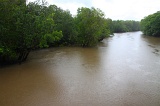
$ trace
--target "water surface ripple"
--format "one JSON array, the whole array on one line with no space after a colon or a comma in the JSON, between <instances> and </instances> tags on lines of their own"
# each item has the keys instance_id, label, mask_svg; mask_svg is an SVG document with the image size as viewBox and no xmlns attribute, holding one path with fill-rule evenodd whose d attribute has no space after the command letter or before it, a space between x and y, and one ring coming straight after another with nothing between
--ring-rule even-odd
<instances>
[{"instance_id":1,"label":"water surface ripple","mask_svg":"<svg viewBox=\"0 0 160 106\"><path fill-rule=\"evenodd\" d=\"M29 56L28 60L24 63L20 65L14 65L4 68L0 68L0 106L160 106L160 38L156 38L145 36L140 32L129 32L127 33L122 33L116 34L112 37L104 39L97 47L92 48L70 47L66 47L46 49L37 51L33 51Z\"/></svg>"}]
</instances>

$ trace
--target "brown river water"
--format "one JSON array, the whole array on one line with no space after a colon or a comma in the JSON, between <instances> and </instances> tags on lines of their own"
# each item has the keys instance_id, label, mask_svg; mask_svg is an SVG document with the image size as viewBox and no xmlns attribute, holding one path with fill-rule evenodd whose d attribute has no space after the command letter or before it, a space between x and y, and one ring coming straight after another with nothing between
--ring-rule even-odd
<instances>
[{"instance_id":1,"label":"brown river water","mask_svg":"<svg viewBox=\"0 0 160 106\"><path fill-rule=\"evenodd\" d=\"M112 37L104 39L97 47L90 48L72 47L67 47L53 48L35 51L31 52L28 58L28 60L20 65L14 65L3 68L0 68L0 106L160 106L160 38L157 38L145 36L140 32L130 32L126 33L122 33L116 34Z\"/></svg>"}]
</instances>

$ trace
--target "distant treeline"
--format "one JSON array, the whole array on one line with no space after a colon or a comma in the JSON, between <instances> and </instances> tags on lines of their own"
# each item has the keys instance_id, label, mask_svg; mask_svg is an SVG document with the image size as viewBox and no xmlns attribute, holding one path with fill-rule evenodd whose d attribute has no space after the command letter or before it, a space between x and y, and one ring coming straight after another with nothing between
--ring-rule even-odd
<instances>
[{"instance_id":1,"label":"distant treeline","mask_svg":"<svg viewBox=\"0 0 160 106\"><path fill-rule=\"evenodd\" d=\"M141 29L145 35L153 36L160 37L160 11L157 12L148 16L141 20Z\"/></svg>"},{"instance_id":2,"label":"distant treeline","mask_svg":"<svg viewBox=\"0 0 160 106\"><path fill-rule=\"evenodd\" d=\"M140 31L140 22L138 21L129 20L125 21L121 20L116 20L118 21L113 21L112 23L113 27L113 31L114 33L125 32L138 31Z\"/></svg>"},{"instance_id":3,"label":"distant treeline","mask_svg":"<svg viewBox=\"0 0 160 106\"><path fill-rule=\"evenodd\" d=\"M139 22L133 21L113 21L110 19L106 19L104 13L100 9L90 8L86 8L82 7L77 10L77 15L73 17L71 13L67 10L63 10L55 5L46 5L46 2L42 1L41 3L37 2L31 2L28 4L26 4L26 0L1 0L0 3L0 64L3 64L17 62L21 63L21 62L26 60L28 55L30 51L34 49L45 48L56 46L69 46L73 45L86 47L95 45L106 37L115 32L135 31L139 30Z\"/></svg>"}]
</instances>

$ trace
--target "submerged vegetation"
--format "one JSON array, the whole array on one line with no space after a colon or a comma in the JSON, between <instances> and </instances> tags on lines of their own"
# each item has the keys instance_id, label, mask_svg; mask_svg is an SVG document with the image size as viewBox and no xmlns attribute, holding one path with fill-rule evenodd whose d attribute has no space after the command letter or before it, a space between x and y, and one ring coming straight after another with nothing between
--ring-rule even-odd
<instances>
[{"instance_id":1,"label":"submerged vegetation","mask_svg":"<svg viewBox=\"0 0 160 106\"><path fill-rule=\"evenodd\" d=\"M70 45L74 45L86 47L95 45L106 37L115 32L138 31L139 29L139 22L133 21L112 21L112 19L106 19L104 13L99 9L93 8L95 7L90 8L86 8L82 7L77 10L77 15L73 17L71 13L67 10L63 10L55 5L46 5L46 2L42 1L41 3L37 2L31 2L28 4L26 4L26 0L0 0L0 57L0 64L6 64L16 62L21 62L26 60L28 55L31 50L42 48L46 48L55 46Z\"/></svg>"}]
</instances>

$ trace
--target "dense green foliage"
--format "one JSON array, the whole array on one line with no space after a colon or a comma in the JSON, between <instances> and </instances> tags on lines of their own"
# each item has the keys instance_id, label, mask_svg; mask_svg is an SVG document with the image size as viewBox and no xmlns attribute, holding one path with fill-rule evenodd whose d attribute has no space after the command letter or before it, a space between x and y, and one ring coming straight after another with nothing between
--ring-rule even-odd
<instances>
[{"instance_id":1,"label":"dense green foliage","mask_svg":"<svg viewBox=\"0 0 160 106\"><path fill-rule=\"evenodd\" d=\"M160 11L157 12L148 16L141 20L141 29L145 35L154 36L160 36Z\"/></svg>"},{"instance_id":2,"label":"dense green foliage","mask_svg":"<svg viewBox=\"0 0 160 106\"><path fill-rule=\"evenodd\" d=\"M39 5L38 3L30 3L26 6L25 2L20 4L16 2L10 2L10 0L1 0L0 5L0 39L0 63L5 63L18 61L20 62L26 60L27 57L30 51L31 50L37 48L43 47L47 47L55 41L59 40L62 36L62 31L55 31L54 29L55 23L54 25L53 14L48 14L48 9L47 7L43 5Z\"/></svg>"},{"instance_id":3,"label":"dense green foliage","mask_svg":"<svg viewBox=\"0 0 160 106\"><path fill-rule=\"evenodd\" d=\"M98 41L104 38L109 35L110 32L108 27L107 24L107 23L104 17L104 13L101 10L93 8L89 9L90 8L79 8L78 11L77 16L75 18L75 22L77 26L78 36L78 44L82 45L83 46L91 46L97 44Z\"/></svg>"},{"instance_id":4,"label":"dense green foliage","mask_svg":"<svg viewBox=\"0 0 160 106\"><path fill-rule=\"evenodd\" d=\"M25 61L30 51L34 49L45 48L56 46L68 45L87 46L93 46L106 37L115 32L135 31L139 29L139 23L134 21L113 21L110 19L105 19L105 15L100 9L90 8L80 8L77 10L77 14L74 18L68 10L64 10L60 8L55 5L51 5L47 6L45 1L39 2L31 2L28 4L26 4L26 0L0 0L0 57L0 64Z\"/></svg>"},{"instance_id":5,"label":"dense green foliage","mask_svg":"<svg viewBox=\"0 0 160 106\"><path fill-rule=\"evenodd\" d=\"M113 32L117 32L115 33L121 32L125 32L138 31L140 30L140 23L137 21L132 21L130 20L126 21L120 20L116 20L118 21L114 21L112 22L113 28Z\"/></svg>"},{"instance_id":6,"label":"dense green foliage","mask_svg":"<svg viewBox=\"0 0 160 106\"><path fill-rule=\"evenodd\" d=\"M63 37L59 40L61 41L55 42L55 43L59 45L71 45L75 44L76 39L77 35L77 32L75 26L74 19L70 13L71 12L63 10L55 5L51 5L48 7L51 14L54 13L53 17L54 23L55 21L55 25L54 29L58 31L62 31L63 35Z\"/></svg>"}]
</instances>

